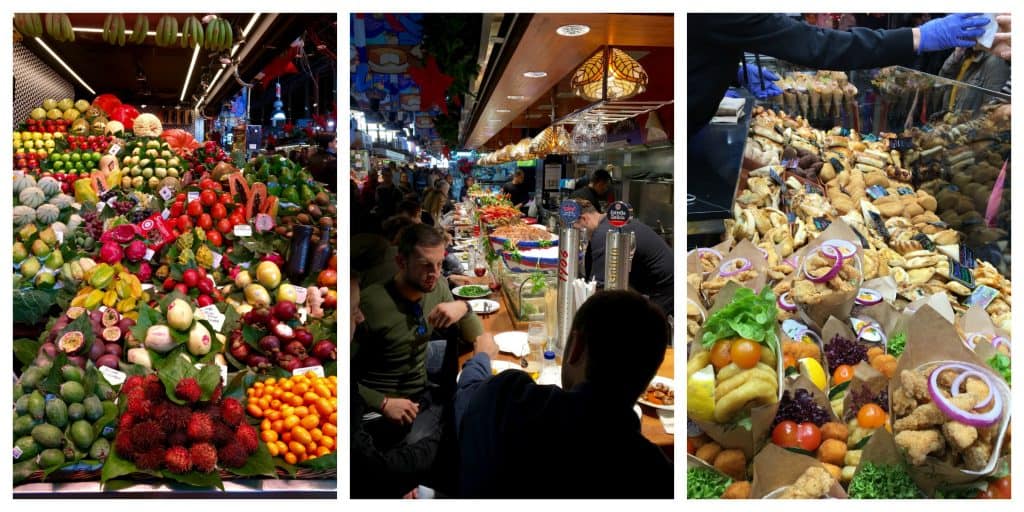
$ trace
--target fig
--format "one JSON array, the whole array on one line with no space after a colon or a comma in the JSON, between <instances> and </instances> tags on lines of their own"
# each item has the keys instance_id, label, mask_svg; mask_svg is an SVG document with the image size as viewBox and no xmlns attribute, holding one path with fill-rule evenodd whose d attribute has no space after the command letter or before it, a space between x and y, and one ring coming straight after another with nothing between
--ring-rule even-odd
<instances>
[{"instance_id":1,"label":"fig","mask_svg":"<svg viewBox=\"0 0 1024 512\"><path fill-rule=\"evenodd\" d=\"M148 369L152 369L152 362L148 351L146 348L138 347L127 350L127 358L128 362L134 364L142 366Z\"/></svg>"},{"instance_id":2,"label":"fig","mask_svg":"<svg viewBox=\"0 0 1024 512\"><path fill-rule=\"evenodd\" d=\"M191 330L189 334L188 347L189 352L196 356L201 356L207 354L211 349L212 340L209 331L200 323L196 323Z\"/></svg>"},{"instance_id":3,"label":"fig","mask_svg":"<svg viewBox=\"0 0 1024 512\"><path fill-rule=\"evenodd\" d=\"M326 361L334 360L337 358L336 353L336 346L331 340L323 339L316 342L313 346L311 352L313 356L321 360Z\"/></svg>"},{"instance_id":4,"label":"fig","mask_svg":"<svg viewBox=\"0 0 1024 512\"><path fill-rule=\"evenodd\" d=\"M286 353L297 357L302 358L306 356L306 352L305 348L300 342L296 341L291 341L285 346L284 351Z\"/></svg>"},{"instance_id":5,"label":"fig","mask_svg":"<svg viewBox=\"0 0 1024 512\"><path fill-rule=\"evenodd\" d=\"M300 342L305 349L309 350L313 343L313 335L306 329L302 327L294 329L293 337L296 341Z\"/></svg>"},{"instance_id":6,"label":"fig","mask_svg":"<svg viewBox=\"0 0 1024 512\"><path fill-rule=\"evenodd\" d=\"M104 327L109 327L116 326L120 320L120 316L116 310L109 308L101 314L101 322ZM109 341L115 341L114 339Z\"/></svg>"},{"instance_id":7,"label":"fig","mask_svg":"<svg viewBox=\"0 0 1024 512\"><path fill-rule=\"evenodd\" d=\"M106 353L113 355L119 358L123 355L123 349L121 345L117 343L107 343L105 346Z\"/></svg>"},{"instance_id":8,"label":"fig","mask_svg":"<svg viewBox=\"0 0 1024 512\"><path fill-rule=\"evenodd\" d=\"M110 327L106 327L102 332L102 337L105 341L110 342L116 342L120 340L122 335L122 332L120 328L116 326L112 326Z\"/></svg>"},{"instance_id":9,"label":"fig","mask_svg":"<svg viewBox=\"0 0 1024 512\"><path fill-rule=\"evenodd\" d=\"M115 369L118 369L119 365L119 357L113 354L107 353L98 358L95 362L97 367L102 367L104 366Z\"/></svg>"},{"instance_id":10,"label":"fig","mask_svg":"<svg viewBox=\"0 0 1024 512\"><path fill-rule=\"evenodd\" d=\"M264 308L257 308L246 313L243 319L248 325L266 326L269 319L269 311Z\"/></svg>"},{"instance_id":11,"label":"fig","mask_svg":"<svg viewBox=\"0 0 1024 512\"><path fill-rule=\"evenodd\" d=\"M297 312L297 308L294 302L288 301L283 302L279 302L273 306L272 311L273 316L280 321L286 321L295 318Z\"/></svg>"},{"instance_id":12,"label":"fig","mask_svg":"<svg viewBox=\"0 0 1024 512\"><path fill-rule=\"evenodd\" d=\"M258 341L258 345L260 349L267 353L275 353L281 351L281 343L280 339L275 336L271 335L267 335L262 338Z\"/></svg>"},{"instance_id":13,"label":"fig","mask_svg":"<svg viewBox=\"0 0 1024 512\"><path fill-rule=\"evenodd\" d=\"M80 331L70 331L61 336L57 343L58 348L65 353L71 355L77 354L84 347L84 334Z\"/></svg>"},{"instance_id":14,"label":"fig","mask_svg":"<svg viewBox=\"0 0 1024 512\"><path fill-rule=\"evenodd\" d=\"M177 345L171 337L169 326L159 325L153 325L147 331L145 342L145 347L153 350L159 353L167 353ZM129 350L129 355L131 354L131 350Z\"/></svg>"}]
</instances>

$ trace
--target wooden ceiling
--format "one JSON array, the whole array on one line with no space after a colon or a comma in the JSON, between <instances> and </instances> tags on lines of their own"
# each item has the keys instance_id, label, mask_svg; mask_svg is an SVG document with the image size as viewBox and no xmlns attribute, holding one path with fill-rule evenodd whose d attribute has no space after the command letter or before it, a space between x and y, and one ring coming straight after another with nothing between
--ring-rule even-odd
<instances>
[{"instance_id":1,"label":"wooden ceiling","mask_svg":"<svg viewBox=\"0 0 1024 512\"><path fill-rule=\"evenodd\" d=\"M626 50L636 57L655 52L663 55L667 48L670 59L674 42L673 16L657 14L564 14L542 13L533 16L518 46L470 131L465 144L468 149L495 145L504 128L542 128L550 124L552 92L556 90L554 101L557 116L563 116L578 108L585 106L586 102L572 96L568 85L573 71L587 58L604 45L612 45ZM564 37L556 33L556 28L569 24L582 24L591 27L587 34L577 37ZM672 75L648 71L652 80L667 80L671 91ZM528 78L523 75L529 71L543 71L548 75L541 78ZM522 96L521 100L507 97ZM671 99L670 92L667 97L658 99Z\"/></svg>"}]
</instances>

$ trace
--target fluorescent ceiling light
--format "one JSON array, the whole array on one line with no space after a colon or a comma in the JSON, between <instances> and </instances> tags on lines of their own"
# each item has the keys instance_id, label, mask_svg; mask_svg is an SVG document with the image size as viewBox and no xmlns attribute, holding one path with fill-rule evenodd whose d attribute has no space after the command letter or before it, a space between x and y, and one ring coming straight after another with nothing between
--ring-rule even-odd
<instances>
[{"instance_id":1,"label":"fluorescent ceiling light","mask_svg":"<svg viewBox=\"0 0 1024 512\"><path fill-rule=\"evenodd\" d=\"M523 73L523 76L529 78L542 78L547 76L547 73L543 71L528 71Z\"/></svg>"},{"instance_id":2,"label":"fluorescent ceiling light","mask_svg":"<svg viewBox=\"0 0 1024 512\"><path fill-rule=\"evenodd\" d=\"M241 34L244 37L248 35L248 34L255 24L261 13L254 13L248 23L242 31Z\"/></svg>"},{"instance_id":3,"label":"fluorescent ceiling light","mask_svg":"<svg viewBox=\"0 0 1024 512\"><path fill-rule=\"evenodd\" d=\"M520 101L525 99L525 96L517 95L510 95L506 97L508 98L507 99L514 101Z\"/></svg>"},{"instance_id":4,"label":"fluorescent ceiling light","mask_svg":"<svg viewBox=\"0 0 1024 512\"><path fill-rule=\"evenodd\" d=\"M555 30L558 35L569 37L576 37L584 35L590 31L589 25L577 24L562 25Z\"/></svg>"},{"instance_id":5,"label":"fluorescent ceiling light","mask_svg":"<svg viewBox=\"0 0 1024 512\"><path fill-rule=\"evenodd\" d=\"M89 33L102 33L104 29L100 28L76 27L72 27L74 32ZM131 35L135 32L131 29L126 29L125 32L126 35ZM157 32L153 31L147 31L147 36L155 36ZM182 33L178 31L177 36L181 38Z\"/></svg>"},{"instance_id":6,"label":"fluorescent ceiling light","mask_svg":"<svg viewBox=\"0 0 1024 512\"><path fill-rule=\"evenodd\" d=\"M45 43L41 38L37 37L34 40L42 47L59 63L83 86L92 94L95 95L96 91L85 82L76 72L47 45Z\"/></svg>"},{"instance_id":7,"label":"fluorescent ceiling light","mask_svg":"<svg viewBox=\"0 0 1024 512\"><path fill-rule=\"evenodd\" d=\"M194 50L190 64L188 70L179 101L183 101L187 91L189 83L195 67L200 50L199 46L197 45Z\"/></svg>"},{"instance_id":8,"label":"fluorescent ceiling light","mask_svg":"<svg viewBox=\"0 0 1024 512\"><path fill-rule=\"evenodd\" d=\"M496 112L499 113L509 113L512 111L508 109L497 109Z\"/></svg>"}]
</instances>

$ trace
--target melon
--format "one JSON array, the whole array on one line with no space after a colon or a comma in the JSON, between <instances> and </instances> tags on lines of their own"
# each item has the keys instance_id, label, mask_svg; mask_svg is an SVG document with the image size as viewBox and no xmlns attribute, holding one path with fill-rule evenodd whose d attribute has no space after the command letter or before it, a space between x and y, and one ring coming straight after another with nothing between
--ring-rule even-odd
<instances>
[{"instance_id":1,"label":"melon","mask_svg":"<svg viewBox=\"0 0 1024 512\"><path fill-rule=\"evenodd\" d=\"M36 181L34 177L28 175L24 175L15 179L13 185L15 194L19 194L25 189L31 187L36 186Z\"/></svg>"},{"instance_id":2,"label":"melon","mask_svg":"<svg viewBox=\"0 0 1024 512\"><path fill-rule=\"evenodd\" d=\"M49 200L49 204L56 206L58 209L63 210L71 207L72 203L74 202L72 196L62 193L55 196Z\"/></svg>"},{"instance_id":3,"label":"melon","mask_svg":"<svg viewBox=\"0 0 1024 512\"><path fill-rule=\"evenodd\" d=\"M52 177L47 176L38 181L37 186L42 189L47 197L51 197L61 192L61 186L59 182Z\"/></svg>"},{"instance_id":4,"label":"melon","mask_svg":"<svg viewBox=\"0 0 1024 512\"><path fill-rule=\"evenodd\" d=\"M145 113L140 115L134 120L133 133L138 137L159 137L163 131L161 121L154 115L149 113Z\"/></svg>"},{"instance_id":5,"label":"melon","mask_svg":"<svg viewBox=\"0 0 1024 512\"><path fill-rule=\"evenodd\" d=\"M22 205L13 207L13 221L16 226L22 226L34 223L36 218L36 212L34 208Z\"/></svg>"},{"instance_id":6,"label":"melon","mask_svg":"<svg viewBox=\"0 0 1024 512\"><path fill-rule=\"evenodd\" d=\"M109 121L106 125L104 132L105 135L116 135L124 131L124 126L121 122L114 120L116 121Z\"/></svg>"},{"instance_id":7,"label":"melon","mask_svg":"<svg viewBox=\"0 0 1024 512\"><path fill-rule=\"evenodd\" d=\"M36 219L46 225L52 224L58 220L60 213L60 209L52 204L43 204L36 209Z\"/></svg>"},{"instance_id":8,"label":"melon","mask_svg":"<svg viewBox=\"0 0 1024 512\"><path fill-rule=\"evenodd\" d=\"M34 186L23 189L19 194L19 200L22 204L32 208L36 208L45 202L46 196L42 189L37 186Z\"/></svg>"}]
</instances>

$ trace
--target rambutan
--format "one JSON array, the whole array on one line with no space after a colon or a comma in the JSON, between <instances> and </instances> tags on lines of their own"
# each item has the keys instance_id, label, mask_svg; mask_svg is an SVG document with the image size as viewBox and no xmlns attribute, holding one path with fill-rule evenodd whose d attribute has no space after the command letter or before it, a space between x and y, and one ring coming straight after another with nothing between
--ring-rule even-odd
<instances>
[{"instance_id":1,"label":"rambutan","mask_svg":"<svg viewBox=\"0 0 1024 512\"><path fill-rule=\"evenodd\" d=\"M258 448L258 435L255 429L250 424L243 423L237 427L235 434L236 439L246 452L248 454L252 454L256 452Z\"/></svg>"},{"instance_id":2,"label":"rambutan","mask_svg":"<svg viewBox=\"0 0 1024 512\"><path fill-rule=\"evenodd\" d=\"M191 446L189 451L191 459L194 465L196 470L205 473L213 471L217 462L217 450L211 443L198 443Z\"/></svg>"},{"instance_id":3,"label":"rambutan","mask_svg":"<svg viewBox=\"0 0 1024 512\"><path fill-rule=\"evenodd\" d=\"M199 401L202 391L197 381L194 378L188 377L180 380L175 387L175 394L180 399L192 403Z\"/></svg>"},{"instance_id":4,"label":"rambutan","mask_svg":"<svg viewBox=\"0 0 1024 512\"><path fill-rule=\"evenodd\" d=\"M135 460L135 464L139 469L150 470L160 469L164 463L166 451L163 447L157 447L146 452L136 455Z\"/></svg>"},{"instance_id":5,"label":"rambutan","mask_svg":"<svg viewBox=\"0 0 1024 512\"><path fill-rule=\"evenodd\" d=\"M212 402L207 404L203 407L196 410L206 414L213 420L217 421L222 419L221 410L218 404Z\"/></svg>"},{"instance_id":6,"label":"rambutan","mask_svg":"<svg viewBox=\"0 0 1024 512\"><path fill-rule=\"evenodd\" d=\"M218 460L223 467L237 468L242 466L246 463L248 456L244 447L238 442L231 442L222 447L218 452Z\"/></svg>"},{"instance_id":7,"label":"rambutan","mask_svg":"<svg viewBox=\"0 0 1024 512\"><path fill-rule=\"evenodd\" d=\"M190 418L187 428L188 437L193 440L201 442L213 439L214 429L213 421L206 413L193 413Z\"/></svg>"},{"instance_id":8,"label":"rambutan","mask_svg":"<svg viewBox=\"0 0 1024 512\"><path fill-rule=\"evenodd\" d=\"M230 426L221 421L214 421L214 431L213 442L218 446L222 446L229 442L234 441L235 431L234 426Z\"/></svg>"},{"instance_id":9,"label":"rambutan","mask_svg":"<svg viewBox=\"0 0 1024 512\"><path fill-rule=\"evenodd\" d=\"M149 451L154 448L163 446L166 439L166 433L157 420L147 420L138 423L129 430L134 450L138 452L144 452Z\"/></svg>"},{"instance_id":10,"label":"rambutan","mask_svg":"<svg viewBox=\"0 0 1024 512\"><path fill-rule=\"evenodd\" d=\"M175 473L186 473L192 469L193 463L188 449L181 446L173 446L166 451L164 461L168 469Z\"/></svg>"},{"instance_id":11,"label":"rambutan","mask_svg":"<svg viewBox=\"0 0 1024 512\"><path fill-rule=\"evenodd\" d=\"M137 387L130 390L127 395L127 412L138 418L148 417L151 411L151 402L145 398L145 390L141 387Z\"/></svg>"},{"instance_id":12,"label":"rambutan","mask_svg":"<svg viewBox=\"0 0 1024 512\"><path fill-rule=\"evenodd\" d=\"M223 400L220 406L221 416L225 423L233 426L239 424L244 420L245 412L239 401L233 398L228 398Z\"/></svg>"},{"instance_id":13,"label":"rambutan","mask_svg":"<svg viewBox=\"0 0 1024 512\"><path fill-rule=\"evenodd\" d=\"M124 413L119 420L118 427L119 430L124 431L130 428L134 423L135 419L134 415L128 413Z\"/></svg>"},{"instance_id":14,"label":"rambutan","mask_svg":"<svg viewBox=\"0 0 1024 512\"><path fill-rule=\"evenodd\" d=\"M163 401L166 397L166 391L163 383L156 374L150 374L145 377L142 388L145 390L145 397L152 402L158 402Z\"/></svg>"},{"instance_id":15,"label":"rambutan","mask_svg":"<svg viewBox=\"0 0 1024 512\"><path fill-rule=\"evenodd\" d=\"M222 394L222 385L218 384L215 388L211 395L211 399L210 399L212 403L217 403L221 400Z\"/></svg>"},{"instance_id":16,"label":"rambutan","mask_svg":"<svg viewBox=\"0 0 1024 512\"><path fill-rule=\"evenodd\" d=\"M122 431L115 436L114 449L118 456L123 459L132 460L135 454L133 439L128 431Z\"/></svg>"},{"instance_id":17,"label":"rambutan","mask_svg":"<svg viewBox=\"0 0 1024 512\"><path fill-rule=\"evenodd\" d=\"M144 381L144 377L137 375L133 375L128 377L122 385L121 391L124 393L127 393L133 389L138 387L142 385Z\"/></svg>"},{"instance_id":18,"label":"rambutan","mask_svg":"<svg viewBox=\"0 0 1024 512\"><path fill-rule=\"evenodd\" d=\"M183 429L172 432L168 435L167 440L167 445L173 446L178 445L185 445L189 443L189 439L186 431Z\"/></svg>"}]
</instances>

